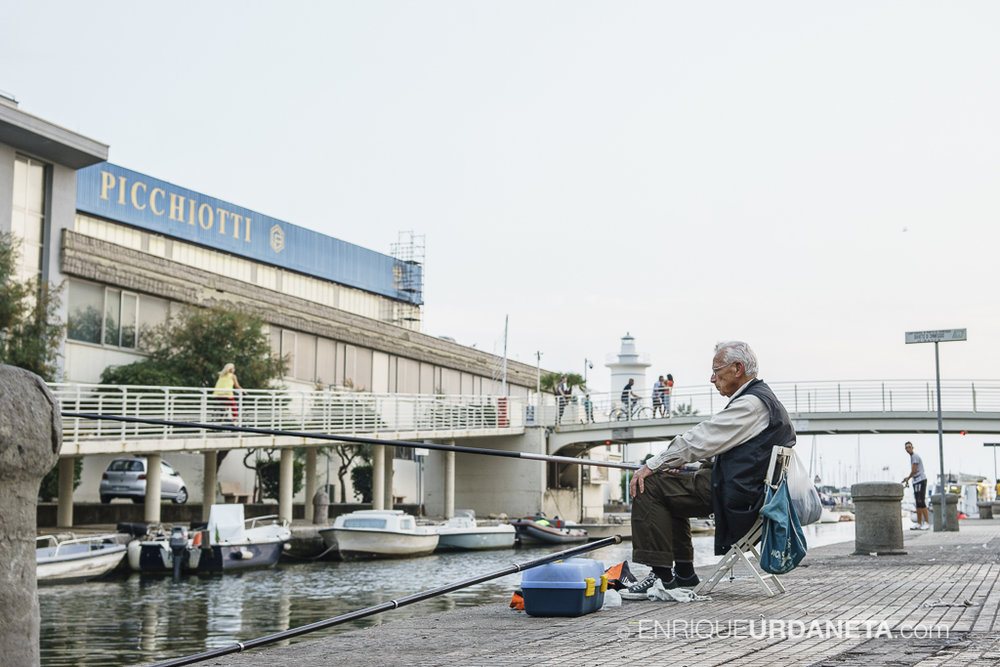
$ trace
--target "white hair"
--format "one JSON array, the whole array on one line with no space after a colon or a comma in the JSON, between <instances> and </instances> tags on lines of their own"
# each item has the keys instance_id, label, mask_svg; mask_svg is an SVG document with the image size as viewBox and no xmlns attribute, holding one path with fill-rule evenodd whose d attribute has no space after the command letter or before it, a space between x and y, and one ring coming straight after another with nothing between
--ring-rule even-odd
<instances>
[{"instance_id":1,"label":"white hair","mask_svg":"<svg viewBox=\"0 0 1000 667\"><path fill-rule=\"evenodd\" d=\"M722 353L722 361L728 364L739 362L743 365L746 375L751 378L756 378L758 371L758 364L756 356L748 344L741 341L728 341L718 343L715 347L715 354Z\"/></svg>"}]
</instances>

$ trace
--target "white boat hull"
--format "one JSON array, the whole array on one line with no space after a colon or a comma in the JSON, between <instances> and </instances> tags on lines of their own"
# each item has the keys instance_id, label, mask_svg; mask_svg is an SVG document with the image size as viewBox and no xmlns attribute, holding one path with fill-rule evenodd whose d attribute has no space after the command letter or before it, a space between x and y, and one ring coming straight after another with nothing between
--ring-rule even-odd
<instances>
[{"instance_id":1,"label":"white boat hull","mask_svg":"<svg viewBox=\"0 0 1000 667\"><path fill-rule=\"evenodd\" d=\"M437 550L481 550L510 548L514 546L516 535L516 531L513 526L506 525L504 526L488 526L464 529L453 529L445 527L438 527L439 540Z\"/></svg>"},{"instance_id":2,"label":"white boat hull","mask_svg":"<svg viewBox=\"0 0 1000 667\"><path fill-rule=\"evenodd\" d=\"M438 545L439 537L436 533L414 533L342 528L330 528L319 531L328 546L336 545L343 558L401 557L425 555L433 552Z\"/></svg>"},{"instance_id":3,"label":"white boat hull","mask_svg":"<svg viewBox=\"0 0 1000 667\"><path fill-rule=\"evenodd\" d=\"M36 558L36 576L37 582L47 584L81 582L100 577L115 569L125 556L125 545L110 545L100 550L76 553L70 553L56 559Z\"/></svg>"}]
</instances>

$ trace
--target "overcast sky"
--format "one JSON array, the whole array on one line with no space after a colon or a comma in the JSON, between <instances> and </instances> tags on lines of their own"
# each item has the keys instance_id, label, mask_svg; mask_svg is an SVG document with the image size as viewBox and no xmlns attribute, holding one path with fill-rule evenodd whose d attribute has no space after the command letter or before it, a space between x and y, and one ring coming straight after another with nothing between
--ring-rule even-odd
<instances>
[{"instance_id":1,"label":"overcast sky","mask_svg":"<svg viewBox=\"0 0 1000 667\"><path fill-rule=\"evenodd\" d=\"M21 109L109 144L113 163L385 253L403 229L426 235L424 332L501 353L505 314L510 316L509 355L532 365L539 350L544 368L582 373L585 358L596 362L590 377L596 389L609 389L605 362L628 331L653 364L649 375L671 372L679 385L707 384L714 342L744 338L759 352L762 377L770 381L934 378L932 345L904 345L904 331L967 327L969 342L941 345L944 379L1000 378L1000 312L997 295L1000 195L1000 4L993 2L467 2L88 2L9 2L0 25L0 88L17 97Z\"/></svg>"}]
</instances>

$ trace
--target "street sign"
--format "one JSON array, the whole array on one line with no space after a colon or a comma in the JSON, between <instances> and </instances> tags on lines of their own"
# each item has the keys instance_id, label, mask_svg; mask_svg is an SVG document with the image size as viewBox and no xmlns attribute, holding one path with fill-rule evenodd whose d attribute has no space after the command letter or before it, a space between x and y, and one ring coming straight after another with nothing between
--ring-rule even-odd
<instances>
[{"instance_id":1,"label":"street sign","mask_svg":"<svg viewBox=\"0 0 1000 667\"><path fill-rule=\"evenodd\" d=\"M939 330L905 332L905 344L958 341L963 341L967 340L967 329L963 328L961 329Z\"/></svg>"}]
</instances>

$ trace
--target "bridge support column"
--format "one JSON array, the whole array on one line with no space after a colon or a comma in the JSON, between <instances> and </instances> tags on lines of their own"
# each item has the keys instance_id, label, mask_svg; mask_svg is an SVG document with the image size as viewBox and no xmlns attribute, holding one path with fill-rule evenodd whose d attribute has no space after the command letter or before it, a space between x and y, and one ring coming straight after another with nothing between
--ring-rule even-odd
<instances>
[{"instance_id":1,"label":"bridge support column","mask_svg":"<svg viewBox=\"0 0 1000 667\"><path fill-rule=\"evenodd\" d=\"M146 489L144 521L148 524L161 523L161 493L162 489L161 472L162 456L158 453L146 455Z\"/></svg>"},{"instance_id":2,"label":"bridge support column","mask_svg":"<svg viewBox=\"0 0 1000 667\"><path fill-rule=\"evenodd\" d=\"M306 522L312 524L314 516L314 506L312 500L316 493L317 489L317 451L316 447L308 447L306 450L305 490L304 517Z\"/></svg>"},{"instance_id":3,"label":"bridge support column","mask_svg":"<svg viewBox=\"0 0 1000 667\"><path fill-rule=\"evenodd\" d=\"M281 518L286 519L290 523L293 517L293 468L294 453L292 448L281 448L280 463L279 502L278 514Z\"/></svg>"},{"instance_id":4,"label":"bridge support column","mask_svg":"<svg viewBox=\"0 0 1000 667\"><path fill-rule=\"evenodd\" d=\"M385 476L383 451L386 447L382 445L373 445L372 463L373 467L372 474L372 509L380 510L385 508Z\"/></svg>"},{"instance_id":5,"label":"bridge support column","mask_svg":"<svg viewBox=\"0 0 1000 667\"><path fill-rule=\"evenodd\" d=\"M57 526L69 528L73 526L73 501L75 462L75 457L64 457L59 459L58 477L59 481L57 515Z\"/></svg>"},{"instance_id":6,"label":"bridge support column","mask_svg":"<svg viewBox=\"0 0 1000 667\"><path fill-rule=\"evenodd\" d=\"M446 519L454 518L455 504L455 459L456 455L454 451L449 451L445 453L445 470L444 515ZM447 444L454 446L456 442L452 438Z\"/></svg>"},{"instance_id":7,"label":"bridge support column","mask_svg":"<svg viewBox=\"0 0 1000 667\"><path fill-rule=\"evenodd\" d=\"M394 454L395 450L394 446L383 446L384 466L384 474L385 478L384 489L384 508L389 510L393 509L393 471Z\"/></svg>"},{"instance_id":8,"label":"bridge support column","mask_svg":"<svg viewBox=\"0 0 1000 667\"><path fill-rule=\"evenodd\" d=\"M215 503L216 497L217 475L217 464L218 454L216 450L211 450L203 452L203 496L201 516L202 521L208 521L210 516L211 506Z\"/></svg>"}]
</instances>

